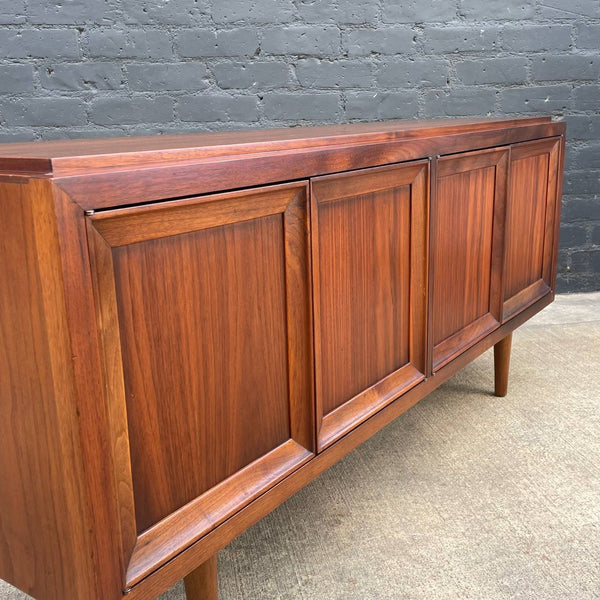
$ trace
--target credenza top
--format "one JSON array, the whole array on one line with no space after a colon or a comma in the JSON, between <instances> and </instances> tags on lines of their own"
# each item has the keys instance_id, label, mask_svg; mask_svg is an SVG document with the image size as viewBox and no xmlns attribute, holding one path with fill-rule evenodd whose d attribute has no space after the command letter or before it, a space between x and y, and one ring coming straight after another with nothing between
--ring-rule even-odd
<instances>
[{"instance_id":1,"label":"credenza top","mask_svg":"<svg viewBox=\"0 0 600 600\"><path fill-rule=\"evenodd\" d=\"M12 143L0 145L0 172L9 173L43 174L76 173L91 169L121 169L196 161L225 159L233 156L297 150L302 148L341 147L354 144L364 144L446 136L475 131L483 132L525 126L550 124L551 117L527 117L523 118L485 118L390 121L310 127L292 127L279 129L164 135Z\"/></svg>"}]
</instances>

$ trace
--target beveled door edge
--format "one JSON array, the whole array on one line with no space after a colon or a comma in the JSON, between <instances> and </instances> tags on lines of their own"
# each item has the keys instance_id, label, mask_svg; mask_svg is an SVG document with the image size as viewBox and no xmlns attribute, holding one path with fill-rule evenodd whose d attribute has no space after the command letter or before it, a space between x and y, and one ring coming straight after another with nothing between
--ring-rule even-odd
<instances>
[{"instance_id":1,"label":"beveled door edge","mask_svg":"<svg viewBox=\"0 0 600 600\"><path fill-rule=\"evenodd\" d=\"M126 574L126 587L132 587L138 583L245 507L296 470L312 458L314 454L292 439L288 440L172 513L138 536ZM273 476L263 476L267 472Z\"/></svg>"},{"instance_id":2,"label":"beveled door edge","mask_svg":"<svg viewBox=\"0 0 600 600\"><path fill-rule=\"evenodd\" d=\"M106 404L109 421L108 433L111 441L113 475L118 496L121 555L123 566L126 570L137 539L137 532L131 463L120 335L112 253L110 245L95 228L90 218L86 216L86 225L93 294L96 307L97 328L101 355L100 367L104 386L104 400Z\"/></svg>"}]
</instances>

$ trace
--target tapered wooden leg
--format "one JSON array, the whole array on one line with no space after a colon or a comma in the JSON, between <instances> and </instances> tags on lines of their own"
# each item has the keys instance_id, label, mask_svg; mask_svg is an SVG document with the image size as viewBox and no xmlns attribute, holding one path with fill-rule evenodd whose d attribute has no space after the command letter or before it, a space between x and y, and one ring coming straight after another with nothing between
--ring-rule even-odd
<instances>
[{"instance_id":1,"label":"tapered wooden leg","mask_svg":"<svg viewBox=\"0 0 600 600\"><path fill-rule=\"evenodd\" d=\"M495 395L503 398L507 394L509 371L512 337L512 332L499 342L494 345L494 360L495 382Z\"/></svg>"},{"instance_id":2,"label":"tapered wooden leg","mask_svg":"<svg viewBox=\"0 0 600 600\"><path fill-rule=\"evenodd\" d=\"M187 600L217 600L218 594L217 555L215 554L186 577L184 579L186 595Z\"/></svg>"}]
</instances>

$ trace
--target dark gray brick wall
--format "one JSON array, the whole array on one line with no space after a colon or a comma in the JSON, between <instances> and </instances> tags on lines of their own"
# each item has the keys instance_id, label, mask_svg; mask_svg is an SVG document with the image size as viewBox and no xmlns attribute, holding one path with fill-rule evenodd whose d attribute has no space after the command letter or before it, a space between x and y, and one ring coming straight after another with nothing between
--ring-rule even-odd
<instances>
[{"instance_id":1,"label":"dark gray brick wall","mask_svg":"<svg viewBox=\"0 0 600 600\"><path fill-rule=\"evenodd\" d=\"M547 114L566 117L569 126L561 240L559 281L560 291L600 290L600 0L283 0L147 0L139 3L114 0L0 0L0 141L47 139L346 122L383 119L455 116Z\"/></svg>"}]
</instances>

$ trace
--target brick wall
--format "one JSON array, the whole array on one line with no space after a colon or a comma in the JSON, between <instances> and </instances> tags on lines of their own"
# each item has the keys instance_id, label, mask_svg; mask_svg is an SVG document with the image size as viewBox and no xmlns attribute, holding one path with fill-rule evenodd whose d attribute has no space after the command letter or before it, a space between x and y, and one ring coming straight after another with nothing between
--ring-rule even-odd
<instances>
[{"instance_id":1,"label":"brick wall","mask_svg":"<svg viewBox=\"0 0 600 600\"><path fill-rule=\"evenodd\" d=\"M561 291L600 290L600 0L187 0L0 0L0 141L226 129L437 116L547 114L567 116L569 131L559 277Z\"/></svg>"}]
</instances>

